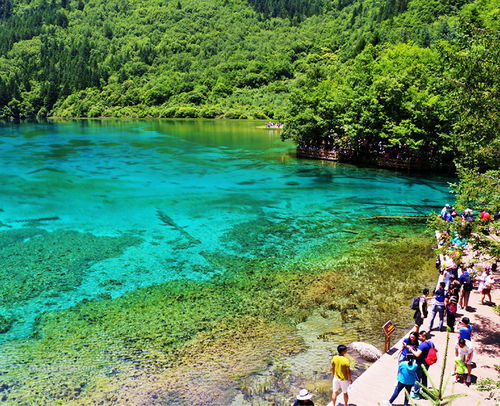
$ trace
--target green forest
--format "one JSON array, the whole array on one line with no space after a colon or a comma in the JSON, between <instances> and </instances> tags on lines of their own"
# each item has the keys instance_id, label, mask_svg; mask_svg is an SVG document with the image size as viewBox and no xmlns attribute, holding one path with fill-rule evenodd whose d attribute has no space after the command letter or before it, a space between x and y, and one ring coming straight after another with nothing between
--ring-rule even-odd
<instances>
[{"instance_id":1,"label":"green forest","mask_svg":"<svg viewBox=\"0 0 500 406\"><path fill-rule=\"evenodd\" d=\"M358 149L376 146L388 148L402 145L417 157L423 157L435 167L452 168L456 165L481 172L498 167L499 150L498 79L500 75L499 6L491 0L107 0L0 0L0 118L68 117L249 118L277 120L286 123L283 137L292 139L299 144L317 143L328 137L340 148Z\"/></svg>"}]
</instances>

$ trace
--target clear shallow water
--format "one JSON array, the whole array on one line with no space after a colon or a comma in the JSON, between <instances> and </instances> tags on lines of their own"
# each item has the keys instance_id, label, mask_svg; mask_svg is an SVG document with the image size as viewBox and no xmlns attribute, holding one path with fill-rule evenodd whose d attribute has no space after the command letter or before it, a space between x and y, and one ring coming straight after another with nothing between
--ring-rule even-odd
<instances>
[{"instance_id":1,"label":"clear shallow water","mask_svg":"<svg viewBox=\"0 0 500 406\"><path fill-rule=\"evenodd\" d=\"M1 192L0 218L2 231L31 226L49 231L72 230L103 236L133 235L141 239L140 243L127 248L121 255L94 263L79 285L68 291L52 292L50 302L41 296L2 307L2 311L20 320L4 338L17 338L29 334L31 321L42 311L69 307L83 298L93 298L104 292L116 297L127 291L172 279L206 280L225 269L211 269L205 254L222 248L237 255L246 255L243 250L234 249L232 242L222 238L231 228L249 221L295 223L299 239L293 242L296 253L315 244L314 239L346 237L334 229L325 229L323 235L311 235L306 229L307 220L323 220L331 226L333 220L343 230L358 226L358 218L379 215L403 215L426 214L448 198L447 185L444 179L408 176L384 170L366 169L317 161L295 160L293 144L281 142L277 132L256 128L257 122L179 120L175 121L84 121L0 126ZM275 235L262 235L259 244L274 244ZM110 280L119 281L103 289L102 283Z\"/></svg>"},{"instance_id":2,"label":"clear shallow water","mask_svg":"<svg viewBox=\"0 0 500 406\"><path fill-rule=\"evenodd\" d=\"M261 122L184 120L160 121L114 121L110 120L0 126L0 159L3 167L0 176L0 247L4 261L0 266L5 287L0 298L0 314L15 320L11 329L0 336L0 340L14 342L31 334L36 317L45 311L67 309L85 299L116 298L139 288L176 280L208 281L228 270L228 261L216 261L218 255L231 255L235 264L244 259L272 255L279 260L314 261L315 247L330 242L332 257L346 247L360 230L371 230L367 241L385 238L383 227L358 219L373 216L426 214L439 208L449 198L446 178L412 176L379 169L369 169L318 161L296 160L292 143L282 143L277 132L256 128ZM12 289L20 289L16 295L11 295ZM39 282L51 276L45 284Z\"/></svg>"}]
</instances>

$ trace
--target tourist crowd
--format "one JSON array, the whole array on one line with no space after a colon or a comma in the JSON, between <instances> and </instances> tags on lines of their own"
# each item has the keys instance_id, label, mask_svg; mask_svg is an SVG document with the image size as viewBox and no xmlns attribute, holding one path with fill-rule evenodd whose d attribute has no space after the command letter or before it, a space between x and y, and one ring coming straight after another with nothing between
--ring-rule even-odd
<instances>
[{"instance_id":1,"label":"tourist crowd","mask_svg":"<svg viewBox=\"0 0 500 406\"><path fill-rule=\"evenodd\" d=\"M473 339L473 327L469 318L464 314L473 310L469 305L470 294L476 288L481 295L481 305L492 305L491 292L495 281L494 276L497 269L497 262L466 263L462 255L467 242L463 236L456 234L451 237L449 231L437 233L438 245L446 251L436 259L436 267L439 272L439 281L432 294L428 288L424 288L421 295L413 299L411 303L415 325L413 331L404 340L398 357L397 382L394 391L386 404L391 405L402 392L404 392L404 406L409 405L409 398L422 399L428 385L426 372L437 360L439 351L431 340L433 330L449 332L454 335L450 339L454 347L455 359L454 377L456 381L469 385L472 381L473 358L475 347ZM337 406L338 393L342 392L344 404L347 406L349 397L348 392L352 380L349 360L346 356L347 346L339 345L337 349L338 353L332 360L332 401L330 405ZM466 209L460 214L447 203L440 213L441 219L447 222L461 221L463 223L471 223L477 219L472 209ZM306 405L313 405L311 393L302 388L293 406ZM493 216L485 210L481 210L478 220L484 223L499 220L500 212ZM425 320L428 320L428 331L420 330Z\"/></svg>"},{"instance_id":2,"label":"tourist crowd","mask_svg":"<svg viewBox=\"0 0 500 406\"><path fill-rule=\"evenodd\" d=\"M416 399L422 398L422 388L427 388L427 375L424 370L428 370L437 360L438 351L430 338L436 322L438 331L446 331L459 334L456 339L452 338L455 351L455 365L454 374L456 382L472 383L472 376L474 348L473 339L473 328L469 318L462 314L472 310L469 305L470 292L477 289L481 295L481 304L492 305L491 293L494 283L493 275L497 268L497 263L464 263L462 255L467 242L463 236L456 234L450 237L450 230L437 235L439 247L447 250L436 259L436 266L440 274L438 285L432 293L426 287L422 291L422 295L412 300L415 324L414 331L404 339L399 360L397 384L394 392L386 404L392 404L401 392L405 390L404 406L409 405L409 396ZM447 222L460 221L465 224L475 221L474 210L466 209L460 214L447 203L440 213L441 219ZM478 220L484 223L499 220L500 212L493 217L485 210L481 210ZM420 329L425 319L429 319L429 332ZM457 325L456 321L459 314L463 316Z\"/></svg>"},{"instance_id":3,"label":"tourist crowd","mask_svg":"<svg viewBox=\"0 0 500 406\"><path fill-rule=\"evenodd\" d=\"M266 122L266 128L276 128L281 129L285 126L284 125L283 123L279 123L270 121L271 122Z\"/></svg>"},{"instance_id":4,"label":"tourist crowd","mask_svg":"<svg viewBox=\"0 0 500 406\"><path fill-rule=\"evenodd\" d=\"M472 223L476 217L472 209L466 208L462 213L458 213L456 209L447 203L443 208L440 213L440 218L448 222L452 222L460 220L463 222ZM479 219L483 222L496 221L500 219L500 210L493 216L486 210L481 210L479 215Z\"/></svg>"}]
</instances>

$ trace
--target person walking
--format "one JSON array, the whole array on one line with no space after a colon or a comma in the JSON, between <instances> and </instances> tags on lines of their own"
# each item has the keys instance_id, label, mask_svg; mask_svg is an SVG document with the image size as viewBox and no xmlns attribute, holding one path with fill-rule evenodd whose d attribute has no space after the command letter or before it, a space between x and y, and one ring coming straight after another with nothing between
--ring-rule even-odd
<instances>
[{"instance_id":1,"label":"person walking","mask_svg":"<svg viewBox=\"0 0 500 406\"><path fill-rule=\"evenodd\" d=\"M344 345L339 345L337 348L338 354L332 358L332 373L333 377L332 386L333 391L332 394L332 400L333 406L337 406L337 399L338 393L340 390L343 394L343 397L345 406L348 406L348 393L349 385L352 384L352 379L350 367L350 360L346 357L347 351L347 347Z\"/></svg>"},{"instance_id":2,"label":"person walking","mask_svg":"<svg viewBox=\"0 0 500 406\"><path fill-rule=\"evenodd\" d=\"M471 274L472 272L472 267L464 269L466 270L459 276L459 281L461 285L460 304L460 308L466 310L468 309L468 305L470 294L473 289L473 279Z\"/></svg>"},{"instance_id":3,"label":"person walking","mask_svg":"<svg viewBox=\"0 0 500 406\"><path fill-rule=\"evenodd\" d=\"M488 295L488 303L492 303L491 294L491 290L493 286L494 282L494 278L491 274L491 270L490 269L486 269L482 281L482 288L481 292L482 296L481 300L481 304L485 304L484 300L486 295L487 297Z\"/></svg>"},{"instance_id":4,"label":"person walking","mask_svg":"<svg viewBox=\"0 0 500 406\"><path fill-rule=\"evenodd\" d=\"M420 396L421 387L427 387L427 376L424 371L424 367L428 372L429 366L426 362L427 357L431 348L435 348L434 343L428 339L427 331L420 331L419 336L420 344L417 350L415 350L408 346L407 347L411 353L416 357L416 363L418 367L416 371L417 375L417 381L414 387L414 393L411 397L418 398L422 397Z\"/></svg>"},{"instance_id":5,"label":"person walking","mask_svg":"<svg viewBox=\"0 0 500 406\"><path fill-rule=\"evenodd\" d=\"M443 324L444 320L445 302L445 296L446 296L444 288L445 288L445 282L440 282L439 288L434 291L434 301L431 320L430 319L429 331L432 331L433 327L434 320L437 314L439 314L439 326L437 330L442 331Z\"/></svg>"},{"instance_id":6,"label":"person walking","mask_svg":"<svg viewBox=\"0 0 500 406\"><path fill-rule=\"evenodd\" d=\"M445 300L446 310L446 316L448 331L453 332L454 330L456 319L458 303L458 298L454 295L448 295Z\"/></svg>"},{"instance_id":7,"label":"person walking","mask_svg":"<svg viewBox=\"0 0 500 406\"><path fill-rule=\"evenodd\" d=\"M424 319L427 317L428 313L427 306L427 302L429 293L429 289L428 288L424 288L422 292L422 295L419 300L418 307L415 312L414 316L415 326L415 332L419 332L420 327L423 323Z\"/></svg>"},{"instance_id":8,"label":"person walking","mask_svg":"<svg viewBox=\"0 0 500 406\"><path fill-rule=\"evenodd\" d=\"M399 364L398 369L397 384L392 396L391 397L388 402L389 406L393 403L403 389L405 390L404 401L404 406L409 406L409 396L412 389L418 377L416 372L418 367L412 354L408 354L407 359Z\"/></svg>"}]
</instances>

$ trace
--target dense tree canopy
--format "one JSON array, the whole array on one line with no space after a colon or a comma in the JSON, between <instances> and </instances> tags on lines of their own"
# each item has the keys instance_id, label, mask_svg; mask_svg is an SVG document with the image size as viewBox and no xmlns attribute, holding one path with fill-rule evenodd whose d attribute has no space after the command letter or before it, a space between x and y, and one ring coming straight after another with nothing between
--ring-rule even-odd
<instances>
[{"instance_id":1,"label":"dense tree canopy","mask_svg":"<svg viewBox=\"0 0 500 406\"><path fill-rule=\"evenodd\" d=\"M437 53L430 49L423 49L414 45L398 44L393 46L375 46L369 45L355 58L348 63L339 64L335 59L325 67L326 77L314 85L296 91L285 135L302 142L305 138L330 135L342 146L354 147L362 142L381 143L387 146L403 144L445 156L450 150L446 148L437 148L439 139L435 134L448 134L451 126L447 100L440 93L440 84L433 74L437 69Z\"/></svg>"},{"instance_id":2,"label":"dense tree canopy","mask_svg":"<svg viewBox=\"0 0 500 406\"><path fill-rule=\"evenodd\" d=\"M462 7L455 17L441 18L427 25L414 26L416 32L425 32L420 41L395 42L386 40L365 42L354 57L344 60L329 52L319 56L316 64L310 64L310 73L301 86L295 89L284 135L304 145L322 146L328 138L328 146L352 154L372 155L373 160L381 155L381 151L389 156L394 149L405 159L423 162L428 166L453 168L455 164L482 172L490 168L498 168L500 148L499 139L499 54L498 7L491 1L483 0ZM409 14L423 21L426 15L416 11L417 2L410 2L406 12L394 18L394 30L385 30L391 37L404 27L411 27ZM450 12L450 6L443 2L444 12ZM461 4L454 4L457 10Z\"/></svg>"},{"instance_id":3,"label":"dense tree canopy","mask_svg":"<svg viewBox=\"0 0 500 406\"><path fill-rule=\"evenodd\" d=\"M485 170L498 164L498 73L499 66L498 7L493 0L307 0L44 0L0 0L0 116L18 118L54 116L73 117L184 117L271 118L287 121L285 136L300 143L331 136L339 146L355 149L362 145L377 145L381 148L404 147L415 157L426 157L435 163L451 164L454 156L465 166Z\"/></svg>"}]
</instances>

